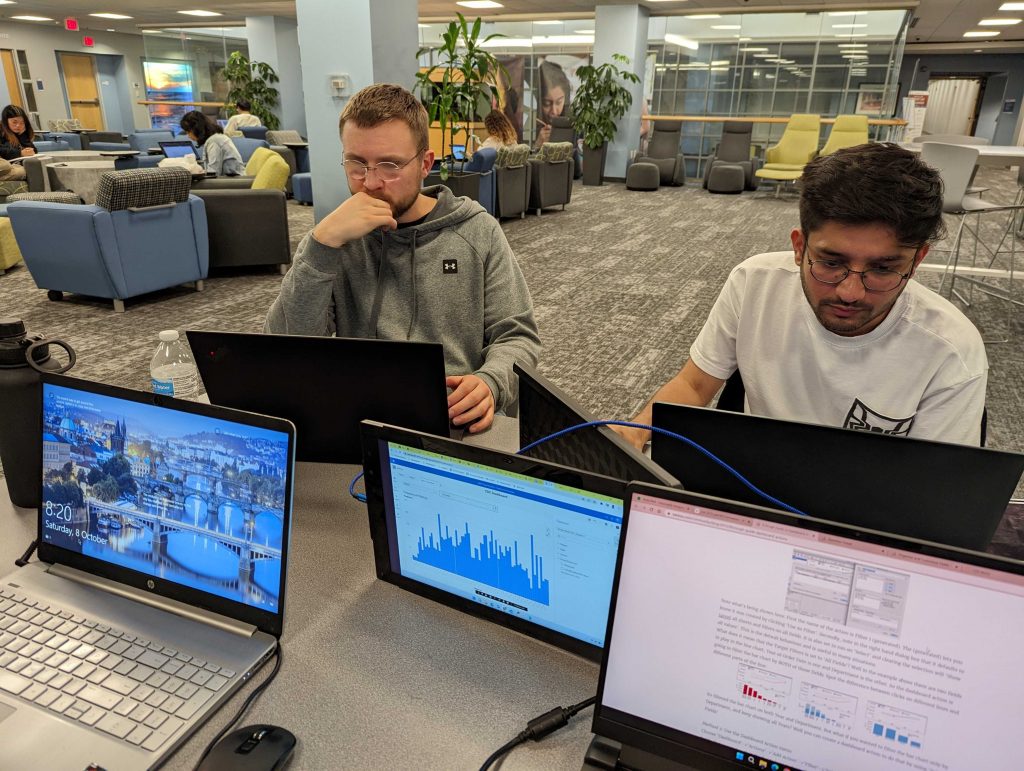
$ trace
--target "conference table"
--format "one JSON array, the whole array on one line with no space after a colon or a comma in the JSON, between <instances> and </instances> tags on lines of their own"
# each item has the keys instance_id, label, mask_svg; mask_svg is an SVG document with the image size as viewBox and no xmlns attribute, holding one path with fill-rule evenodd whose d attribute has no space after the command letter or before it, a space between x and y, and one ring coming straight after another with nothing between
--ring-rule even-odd
<instances>
[{"instance_id":1,"label":"conference table","mask_svg":"<svg viewBox=\"0 0 1024 771\"><path fill-rule=\"evenodd\" d=\"M580 702L596 692L599 665L507 629L428 600L376 579L366 506L347 495L348 484L359 470L356 466L300 463L296 469L281 672L238 725L268 723L286 727L299 738L291 769L477 769L490 754L521 731L528 720L552 708ZM591 709L581 712L564 728L537 743L530 742L510 752L501 769L579 769L590 739ZM12 507L4 485L0 485L0 569L5 574L36 533L36 511ZM268 676L272 663L258 673L172 756L163 768L175 771L193 768L205 746L235 712L254 685ZM466 441L507 449L518 447L517 421L500 417L490 431Z\"/></svg>"}]
</instances>

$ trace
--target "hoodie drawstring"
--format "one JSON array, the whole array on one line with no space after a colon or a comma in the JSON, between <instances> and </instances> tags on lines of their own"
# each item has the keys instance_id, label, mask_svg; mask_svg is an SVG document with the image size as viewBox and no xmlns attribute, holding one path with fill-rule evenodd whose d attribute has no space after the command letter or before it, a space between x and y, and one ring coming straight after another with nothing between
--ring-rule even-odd
<instances>
[{"instance_id":1,"label":"hoodie drawstring","mask_svg":"<svg viewBox=\"0 0 1024 771\"><path fill-rule=\"evenodd\" d=\"M417 230L413 229L411 235L411 257L412 291L413 305L406 337L406 340L410 340L418 312L418 299L416 279L416 258L417 236Z\"/></svg>"},{"instance_id":2,"label":"hoodie drawstring","mask_svg":"<svg viewBox=\"0 0 1024 771\"><path fill-rule=\"evenodd\" d=\"M385 232L382 232L381 253L378 267L376 283L377 283L375 295L371 310L368 328L369 334L374 338L378 338L377 327L382 304L383 292L383 285L382 278L386 256L386 250L387 236Z\"/></svg>"}]
</instances>

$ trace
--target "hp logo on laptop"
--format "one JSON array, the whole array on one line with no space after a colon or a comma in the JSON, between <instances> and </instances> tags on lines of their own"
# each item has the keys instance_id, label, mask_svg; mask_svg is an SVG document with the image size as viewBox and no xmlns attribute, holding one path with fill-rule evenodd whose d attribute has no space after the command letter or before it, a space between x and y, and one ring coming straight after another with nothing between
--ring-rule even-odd
<instances>
[{"instance_id":1,"label":"hp logo on laptop","mask_svg":"<svg viewBox=\"0 0 1024 771\"><path fill-rule=\"evenodd\" d=\"M148 579L146 583L147 588L151 590L155 589L155 583L152 579Z\"/></svg>"}]
</instances>

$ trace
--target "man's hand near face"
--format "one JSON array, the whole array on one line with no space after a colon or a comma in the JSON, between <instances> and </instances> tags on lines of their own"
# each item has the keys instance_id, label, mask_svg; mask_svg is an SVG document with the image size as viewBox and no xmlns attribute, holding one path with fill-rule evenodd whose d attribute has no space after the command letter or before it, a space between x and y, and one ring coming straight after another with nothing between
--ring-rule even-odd
<instances>
[{"instance_id":1,"label":"man's hand near face","mask_svg":"<svg viewBox=\"0 0 1024 771\"><path fill-rule=\"evenodd\" d=\"M344 244L358 239L379 228L396 229L397 223L392 214L391 206L385 201L375 198L364 192L357 192L352 195L336 209L324 218L313 231L313 237L324 246L338 248Z\"/></svg>"},{"instance_id":2,"label":"man's hand near face","mask_svg":"<svg viewBox=\"0 0 1024 771\"><path fill-rule=\"evenodd\" d=\"M490 388L479 376L469 375L446 377L446 387L453 389L448 398L448 408L449 418L454 426L468 426L469 433L478 433L488 428L493 421L495 404Z\"/></svg>"}]
</instances>

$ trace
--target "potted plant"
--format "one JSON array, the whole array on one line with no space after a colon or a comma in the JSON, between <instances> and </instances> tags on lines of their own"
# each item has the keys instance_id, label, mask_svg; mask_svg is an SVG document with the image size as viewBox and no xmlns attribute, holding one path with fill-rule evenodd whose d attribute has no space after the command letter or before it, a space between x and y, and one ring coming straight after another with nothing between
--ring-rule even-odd
<instances>
[{"instance_id":1,"label":"potted plant","mask_svg":"<svg viewBox=\"0 0 1024 771\"><path fill-rule=\"evenodd\" d=\"M276 130L280 128L280 121L272 109L277 106L279 99L279 92L272 84L277 83L279 79L273 68L265 62L251 61L239 51L233 51L221 73L229 83L230 89L227 95L226 106L233 107L238 100L247 100L251 106L251 113L257 116L268 130Z\"/></svg>"},{"instance_id":2,"label":"potted plant","mask_svg":"<svg viewBox=\"0 0 1024 771\"><path fill-rule=\"evenodd\" d=\"M438 170L440 179L445 182L455 171L456 160L449 151L456 135L463 132L470 138L470 123L489 110L492 98L497 98L496 76L505 68L482 44L501 35L493 34L481 39L482 18L477 17L471 26L462 14L457 14L457 21L451 21L442 35L443 42L439 47L420 49L418 56L431 51L438 55L438 63L428 68L421 68L416 77L421 97L427 108L432 124L437 123L441 133L443 155Z\"/></svg>"},{"instance_id":3,"label":"potted plant","mask_svg":"<svg viewBox=\"0 0 1024 771\"><path fill-rule=\"evenodd\" d=\"M630 59L621 54L612 54L613 61L598 65L585 65L577 69L580 85L573 100L570 120L576 132L583 138L584 146L583 185L600 185L602 182L608 143L613 140L617 131L616 122L626 114L632 104L632 94L621 82L640 83L640 78L630 70L621 69L614 62L628 66Z\"/></svg>"}]
</instances>

